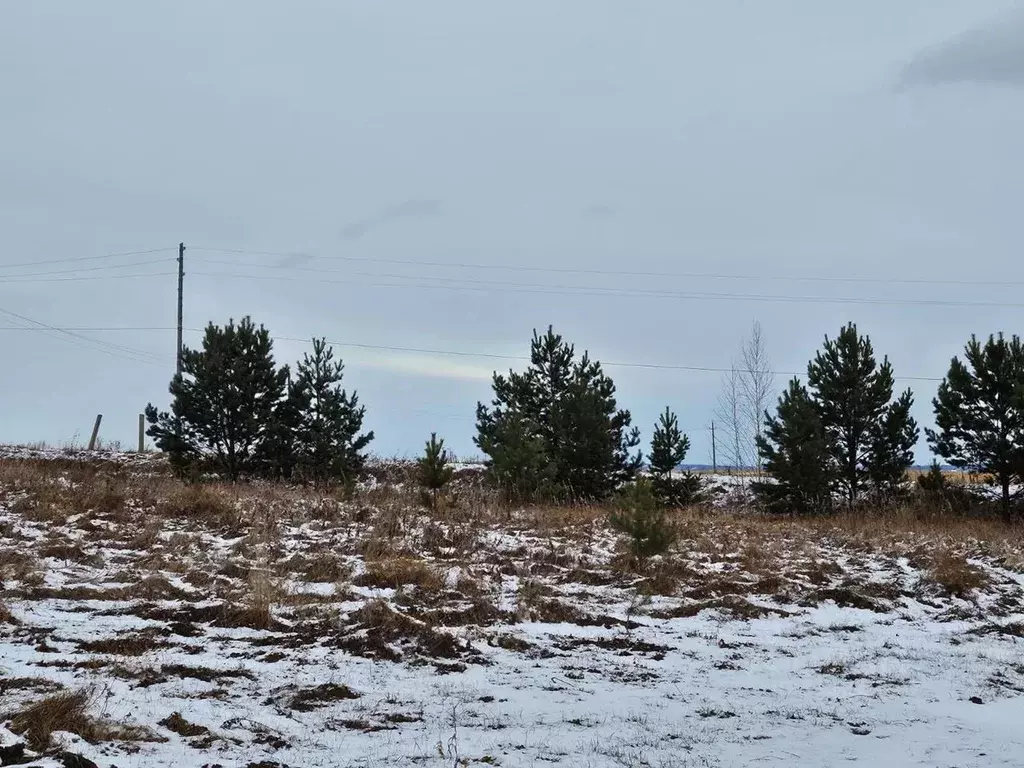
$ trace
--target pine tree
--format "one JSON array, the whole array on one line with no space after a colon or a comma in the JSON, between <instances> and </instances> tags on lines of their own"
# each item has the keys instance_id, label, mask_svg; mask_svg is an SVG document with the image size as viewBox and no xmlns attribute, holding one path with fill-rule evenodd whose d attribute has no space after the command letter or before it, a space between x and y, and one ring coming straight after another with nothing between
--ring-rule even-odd
<instances>
[{"instance_id":1,"label":"pine tree","mask_svg":"<svg viewBox=\"0 0 1024 768\"><path fill-rule=\"evenodd\" d=\"M652 473L663 476L670 475L685 458L690 446L689 438L679 430L676 416L667 406L665 410L659 417L659 421L655 425L651 445L649 462Z\"/></svg>"},{"instance_id":2,"label":"pine tree","mask_svg":"<svg viewBox=\"0 0 1024 768\"><path fill-rule=\"evenodd\" d=\"M886 498L891 499L903 495L907 469L914 461L914 448L920 436L916 421L909 414L914 401L909 389L888 407L880 422L876 424L867 461L868 475L875 492Z\"/></svg>"},{"instance_id":3,"label":"pine tree","mask_svg":"<svg viewBox=\"0 0 1024 768\"><path fill-rule=\"evenodd\" d=\"M834 489L852 505L871 484L874 459L882 462L873 473L888 487L902 479L901 464L904 471L912 462L912 454L902 448L912 434L914 444L917 438L917 425L908 415L913 396L908 391L890 408L893 386L892 368L887 359L877 364L869 337L861 337L852 322L842 329L835 341L825 337L824 347L808 366L808 382L832 460L830 465Z\"/></svg>"},{"instance_id":4,"label":"pine tree","mask_svg":"<svg viewBox=\"0 0 1024 768\"><path fill-rule=\"evenodd\" d=\"M1008 340L1000 333L997 337L991 336L983 346L973 335L964 350L964 362L955 356L933 402L937 430L926 430L928 440L935 452L956 467L992 474L1001 491L1001 506L1004 517L1011 517L1013 497L1012 486L1024 480L1024 346L1015 334Z\"/></svg>"},{"instance_id":5,"label":"pine tree","mask_svg":"<svg viewBox=\"0 0 1024 768\"><path fill-rule=\"evenodd\" d=\"M757 438L757 446L766 471L774 482L760 481L751 484L758 501L769 511L787 513L810 513L826 511L831 507L831 494L828 469L830 461L824 430L814 401L798 379L794 378L780 398L775 417L765 412L765 425L762 435Z\"/></svg>"},{"instance_id":6,"label":"pine tree","mask_svg":"<svg viewBox=\"0 0 1024 768\"><path fill-rule=\"evenodd\" d=\"M585 352L577 361L574 348L549 328L543 337L535 331L531 346L531 364L525 372L493 376L494 399L490 408L478 402L476 444L487 455L492 474L510 497L529 498L541 493L579 500L606 499L619 485L635 476L641 461L640 453L630 453L639 443L639 431L631 428L630 412L617 409L614 383Z\"/></svg>"},{"instance_id":7,"label":"pine tree","mask_svg":"<svg viewBox=\"0 0 1024 768\"><path fill-rule=\"evenodd\" d=\"M547 460L547 451L538 426L521 414L511 411L491 412L479 403L477 409L478 435L474 442L488 458L487 465L492 479L501 490L507 502L554 496L553 485L553 464Z\"/></svg>"},{"instance_id":8,"label":"pine tree","mask_svg":"<svg viewBox=\"0 0 1024 768\"><path fill-rule=\"evenodd\" d=\"M664 507L682 507L698 501L701 496L701 482L698 476L688 472L676 477L673 473L684 459L690 447L689 437L679 430L675 414L667 406L655 425L651 443L649 463L652 475L651 486L655 496Z\"/></svg>"},{"instance_id":9,"label":"pine tree","mask_svg":"<svg viewBox=\"0 0 1024 768\"><path fill-rule=\"evenodd\" d=\"M279 370L275 365L269 333L263 326L256 328L248 316L236 326L232 319L223 329L210 323L205 332L201 350L183 349L182 372L172 379L169 389L172 399L170 412L160 412L150 403L144 412L150 425L147 433L159 448L169 454L173 465L180 471L207 458L211 459L215 468L232 481L250 469L253 456L263 440L275 409L283 394L288 375L287 366Z\"/></svg>"},{"instance_id":10,"label":"pine tree","mask_svg":"<svg viewBox=\"0 0 1024 768\"><path fill-rule=\"evenodd\" d=\"M445 448L443 439L438 440L435 433L431 433L430 440L426 442L423 456L417 462L417 475L419 484L426 492L430 501L430 507L436 510L439 492L445 488L452 479L454 472L453 468L449 465L450 458Z\"/></svg>"},{"instance_id":11,"label":"pine tree","mask_svg":"<svg viewBox=\"0 0 1024 768\"><path fill-rule=\"evenodd\" d=\"M677 530L668 522L655 494L651 482L644 478L639 478L620 491L615 500L616 510L609 517L609 523L612 528L629 536L631 553L641 568L648 557L666 552L677 537Z\"/></svg>"},{"instance_id":12,"label":"pine tree","mask_svg":"<svg viewBox=\"0 0 1024 768\"><path fill-rule=\"evenodd\" d=\"M306 354L297 366L293 395L298 411L298 421L296 429L296 469L304 479L320 483L337 480L346 483L354 481L365 464L365 456L362 452L374 436L373 431L360 435L366 408L360 406L355 391L349 396L341 386L344 368L342 361L335 361L332 350L323 339L313 339L313 354Z\"/></svg>"},{"instance_id":13,"label":"pine tree","mask_svg":"<svg viewBox=\"0 0 1024 768\"><path fill-rule=\"evenodd\" d=\"M286 387L286 396L277 403L272 414L263 439L254 456L254 465L261 476L274 480L287 480L292 479L299 460L299 433L303 416L309 405L308 393L297 388L290 375Z\"/></svg>"}]
</instances>

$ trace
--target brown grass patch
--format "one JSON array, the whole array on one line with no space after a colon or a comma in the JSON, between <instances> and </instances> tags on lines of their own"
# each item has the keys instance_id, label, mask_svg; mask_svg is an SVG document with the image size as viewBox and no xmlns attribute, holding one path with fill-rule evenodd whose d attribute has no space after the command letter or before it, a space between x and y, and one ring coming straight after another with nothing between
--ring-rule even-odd
<instances>
[{"instance_id":1,"label":"brown grass patch","mask_svg":"<svg viewBox=\"0 0 1024 768\"><path fill-rule=\"evenodd\" d=\"M18 625L20 623L3 601L0 601L0 625L6 624L11 625Z\"/></svg>"},{"instance_id":2,"label":"brown grass patch","mask_svg":"<svg viewBox=\"0 0 1024 768\"><path fill-rule=\"evenodd\" d=\"M139 656L158 648L168 647L170 644L151 635L139 633L132 635L122 635L114 637L88 641L78 641L77 646L80 651L99 654L123 656Z\"/></svg>"},{"instance_id":3,"label":"brown grass patch","mask_svg":"<svg viewBox=\"0 0 1024 768\"><path fill-rule=\"evenodd\" d=\"M61 541L51 541L37 550L39 557L50 558L94 567L103 564L101 559L96 553L88 553L80 544Z\"/></svg>"},{"instance_id":4,"label":"brown grass patch","mask_svg":"<svg viewBox=\"0 0 1024 768\"><path fill-rule=\"evenodd\" d=\"M179 735L188 738L206 735L210 733L209 729L204 726L187 721L179 712L174 712L173 714L162 720L158 724Z\"/></svg>"},{"instance_id":5,"label":"brown grass patch","mask_svg":"<svg viewBox=\"0 0 1024 768\"><path fill-rule=\"evenodd\" d=\"M397 589L404 586L414 586L423 591L437 591L443 587L443 579L436 569L425 561L407 558L389 558L366 563L366 570L352 582L358 586Z\"/></svg>"},{"instance_id":6,"label":"brown grass patch","mask_svg":"<svg viewBox=\"0 0 1024 768\"><path fill-rule=\"evenodd\" d=\"M17 711L10 718L9 729L16 734L23 736L31 749L37 752L46 752L52 746L52 734L57 731L72 733L91 743L106 741L152 741L161 739L148 730L140 727L108 723L90 715L89 710L96 702L96 695L92 689L82 689L77 691L59 693L40 700Z\"/></svg>"},{"instance_id":7,"label":"brown grass patch","mask_svg":"<svg viewBox=\"0 0 1024 768\"><path fill-rule=\"evenodd\" d=\"M932 557L932 561L925 574L926 581L940 590L943 595L967 599L977 590L983 590L991 584L991 580L983 570L970 563L961 555L944 550Z\"/></svg>"},{"instance_id":8,"label":"brown grass patch","mask_svg":"<svg viewBox=\"0 0 1024 768\"><path fill-rule=\"evenodd\" d=\"M236 506L237 499L218 487L202 484L175 484L160 501L156 512L167 517L181 517L209 522L215 525L235 527L239 524L240 516Z\"/></svg>"}]
</instances>

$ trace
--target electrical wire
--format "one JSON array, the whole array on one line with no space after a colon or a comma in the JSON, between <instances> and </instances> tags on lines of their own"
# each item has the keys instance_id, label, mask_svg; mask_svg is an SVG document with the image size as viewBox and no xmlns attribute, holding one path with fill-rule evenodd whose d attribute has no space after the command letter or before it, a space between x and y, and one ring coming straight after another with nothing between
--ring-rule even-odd
<instances>
[{"instance_id":1,"label":"electrical wire","mask_svg":"<svg viewBox=\"0 0 1024 768\"><path fill-rule=\"evenodd\" d=\"M89 267L80 267L68 269L26 273L4 276L8 278L16 278L73 274L81 272L89 272L107 270L119 269L168 263L169 259L163 258L158 259L152 259L124 264L104 265Z\"/></svg>"},{"instance_id":2,"label":"electrical wire","mask_svg":"<svg viewBox=\"0 0 1024 768\"><path fill-rule=\"evenodd\" d=\"M236 273L191 271L189 275L238 279L341 284L364 287L434 289L492 293L517 293L566 296L633 297L685 300L717 300L780 303L806 303L868 305L1024 308L1024 303L933 299L891 299L872 297L844 297L800 296L703 292L684 292L580 286L529 286L525 284L495 283L448 278L426 278L470 285L407 283L380 283L270 275L256 275ZM389 278L424 279L420 276L375 275ZM371 276L364 273L357 276Z\"/></svg>"},{"instance_id":3,"label":"electrical wire","mask_svg":"<svg viewBox=\"0 0 1024 768\"><path fill-rule=\"evenodd\" d=\"M166 365L159 356L149 352L88 337L75 332L56 327L0 307L0 314L31 324L37 327L30 329L42 332L47 335L77 344L111 356L136 362L153 365ZM26 327L19 330L28 330Z\"/></svg>"},{"instance_id":4,"label":"electrical wire","mask_svg":"<svg viewBox=\"0 0 1024 768\"><path fill-rule=\"evenodd\" d=\"M0 277L0 284L4 284L23 283L27 284L36 283L50 283L73 282L104 280L149 278L176 275L178 272L173 271L169 272L141 273L121 275L108 275L54 278L32 278L26 279L8 278Z\"/></svg>"},{"instance_id":5,"label":"electrical wire","mask_svg":"<svg viewBox=\"0 0 1024 768\"><path fill-rule=\"evenodd\" d=\"M164 247L134 251L128 251L89 256L74 257L10 264L4 264L0 263L0 269L16 268L21 267L33 267L46 264L65 263L113 258L137 255L143 255L164 252L177 251L177 247Z\"/></svg>"},{"instance_id":6,"label":"electrical wire","mask_svg":"<svg viewBox=\"0 0 1024 768\"><path fill-rule=\"evenodd\" d=\"M303 256L317 259L439 268L493 270L563 274L585 274L618 277L640 277L771 281L845 282L862 283L974 286L1024 286L1024 280L973 280L942 278L913 278L807 275L783 275L772 273L750 274L736 274L693 272L612 270L588 268L568 268L515 265L505 265L464 262L442 262L339 255L335 254L323 255L301 252L284 252L262 251L233 248L217 248L202 246L189 246L192 251L292 258Z\"/></svg>"}]
</instances>

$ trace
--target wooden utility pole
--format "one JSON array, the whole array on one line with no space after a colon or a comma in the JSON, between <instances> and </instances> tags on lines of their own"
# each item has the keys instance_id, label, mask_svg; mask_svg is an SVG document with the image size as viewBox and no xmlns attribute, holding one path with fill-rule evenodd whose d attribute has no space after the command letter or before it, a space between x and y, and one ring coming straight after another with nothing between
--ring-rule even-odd
<instances>
[{"instance_id":1,"label":"wooden utility pole","mask_svg":"<svg viewBox=\"0 0 1024 768\"><path fill-rule=\"evenodd\" d=\"M178 268L177 316L177 343L176 366L176 373L180 375L182 373L183 329L183 288L184 266L184 256L185 248L184 243L179 243Z\"/></svg>"},{"instance_id":2,"label":"wooden utility pole","mask_svg":"<svg viewBox=\"0 0 1024 768\"><path fill-rule=\"evenodd\" d=\"M712 449L713 472L717 472L717 458L716 449L715 428L715 424L712 420L711 427Z\"/></svg>"},{"instance_id":3,"label":"wooden utility pole","mask_svg":"<svg viewBox=\"0 0 1024 768\"><path fill-rule=\"evenodd\" d=\"M102 418L102 414L97 414L88 446L88 450L91 451L95 449Z\"/></svg>"},{"instance_id":4,"label":"wooden utility pole","mask_svg":"<svg viewBox=\"0 0 1024 768\"><path fill-rule=\"evenodd\" d=\"M145 414L139 414L138 421L138 452L142 454L145 450Z\"/></svg>"}]
</instances>

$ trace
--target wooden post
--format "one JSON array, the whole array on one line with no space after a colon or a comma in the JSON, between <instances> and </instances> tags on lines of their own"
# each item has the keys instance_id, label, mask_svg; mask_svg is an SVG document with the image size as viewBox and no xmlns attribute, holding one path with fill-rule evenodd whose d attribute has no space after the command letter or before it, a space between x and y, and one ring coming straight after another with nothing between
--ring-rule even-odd
<instances>
[{"instance_id":1,"label":"wooden post","mask_svg":"<svg viewBox=\"0 0 1024 768\"><path fill-rule=\"evenodd\" d=\"M138 421L138 453L144 453L145 449L145 418L144 414L139 414Z\"/></svg>"},{"instance_id":2,"label":"wooden post","mask_svg":"<svg viewBox=\"0 0 1024 768\"><path fill-rule=\"evenodd\" d=\"M183 288L184 266L184 258L185 248L184 243L179 243L178 268L177 318L177 340L176 363L176 373L181 375L182 369L182 357L183 343L182 339L183 331Z\"/></svg>"},{"instance_id":3,"label":"wooden post","mask_svg":"<svg viewBox=\"0 0 1024 768\"><path fill-rule=\"evenodd\" d=\"M716 449L715 428L715 424L713 421L711 424L712 450L713 472L717 472L717 453Z\"/></svg>"},{"instance_id":4,"label":"wooden post","mask_svg":"<svg viewBox=\"0 0 1024 768\"><path fill-rule=\"evenodd\" d=\"M102 414L97 414L92 432L88 446L88 450L91 451L95 449L102 418Z\"/></svg>"}]
</instances>

